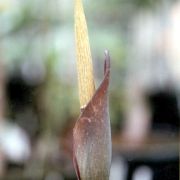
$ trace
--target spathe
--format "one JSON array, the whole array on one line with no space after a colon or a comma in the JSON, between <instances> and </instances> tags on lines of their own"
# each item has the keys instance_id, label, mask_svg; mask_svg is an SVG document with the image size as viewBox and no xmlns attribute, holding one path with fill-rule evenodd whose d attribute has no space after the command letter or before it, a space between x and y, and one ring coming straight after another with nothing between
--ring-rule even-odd
<instances>
[{"instance_id":1,"label":"spathe","mask_svg":"<svg viewBox=\"0 0 180 180\"><path fill-rule=\"evenodd\" d=\"M79 180L109 180L109 173L110 169L112 148L111 141L111 134L109 113L108 98L108 90L110 74L110 59L109 55L107 51L105 51L104 79L99 87L96 91L92 98L86 106L82 111L81 114L76 123L73 132L73 159L76 172Z\"/></svg>"}]
</instances>

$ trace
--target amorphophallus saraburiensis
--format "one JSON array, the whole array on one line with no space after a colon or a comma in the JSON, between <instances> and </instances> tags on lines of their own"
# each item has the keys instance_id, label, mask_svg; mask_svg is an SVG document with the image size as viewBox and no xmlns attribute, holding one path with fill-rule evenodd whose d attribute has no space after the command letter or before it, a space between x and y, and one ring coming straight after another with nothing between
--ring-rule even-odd
<instances>
[{"instance_id":1,"label":"amorphophallus saraburiensis","mask_svg":"<svg viewBox=\"0 0 180 180\"><path fill-rule=\"evenodd\" d=\"M78 78L79 90L79 97L80 101L81 113L77 121L73 130L73 161L77 176L79 180L108 180L110 171L112 147L111 142L111 133L109 113L108 102L108 90L110 74L110 58L107 50L105 53L104 78L97 90L95 90L92 61L87 28L82 2L81 0L75 0L75 37L76 43L77 65Z\"/></svg>"}]
</instances>

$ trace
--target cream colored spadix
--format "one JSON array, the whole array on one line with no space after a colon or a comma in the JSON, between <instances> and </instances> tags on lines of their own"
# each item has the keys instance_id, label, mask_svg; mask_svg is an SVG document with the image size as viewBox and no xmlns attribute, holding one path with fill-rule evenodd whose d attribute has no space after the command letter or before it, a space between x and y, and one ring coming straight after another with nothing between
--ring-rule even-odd
<instances>
[{"instance_id":1,"label":"cream colored spadix","mask_svg":"<svg viewBox=\"0 0 180 180\"><path fill-rule=\"evenodd\" d=\"M83 7L82 2L81 0L75 0L75 33L76 49L77 69L78 77L79 95L80 103L80 107L83 108L89 101L92 97L95 91L95 88L93 74L93 67L91 53L88 35L88 31Z\"/></svg>"}]
</instances>

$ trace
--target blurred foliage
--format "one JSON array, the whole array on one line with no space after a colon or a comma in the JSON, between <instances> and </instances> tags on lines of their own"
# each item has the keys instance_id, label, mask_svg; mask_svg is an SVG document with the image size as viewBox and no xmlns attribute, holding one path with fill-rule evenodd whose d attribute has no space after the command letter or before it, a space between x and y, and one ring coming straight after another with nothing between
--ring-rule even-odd
<instances>
[{"instance_id":1,"label":"blurred foliage","mask_svg":"<svg viewBox=\"0 0 180 180\"><path fill-rule=\"evenodd\" d=\"M21 72L25 64L31 62L36 66L37 62L44 65L45 70L44 83L39 85L40 98L39 102L39 106L43 106L44 110L42 114L42 118L47 124L45 128L52 127L49 129L57 131L69 119L76 119L79 112L78 95L77 88L75 60L73 26L73 3L69 0L58 0L54 1L44 0L35 0L17 1L9 0L0 2L0 18L1 24L0 35L1 43L0 50L3 58L7 65L8 73L12 73L17 72L13 69L17 69ZM106 0L101 0L97 1L84 1L85 8L88 24L94 64L97 84L102 80L103 64L103 53L105 49L109 49L112 61L111 90L110 98L111 112L111 118L113 127L119 126L120 122L123 118L124 106L123 100L124 94L124 81L128 64L127 58L129 45L129 38L131 31L130 23L134 15L138 13L141 9L152 10L163 3L164 0L159 0L155 1L151 0L114 0L110 1Z\"/></svg>"},{"instance_id":2,"label":"blurred foliage","mask_svg":"<svg viewBox=\"0 0 180 180\"><path fill-rule=\"evenodd\" d=\"M44 130L46 131L59 133L66 125L65 124L70 122L73 118L73 117L77 116L77 110L75 104L78 104L78 101L76 93L77 93L72 86L71 86L66 82L60 81L60 80L54 70L57 62L57 56L54 52L47 57L46 65L47 67L48 72L47 70L46 78L44 82L40 88L40 102L39 107L40 105L42 110L43 110L41 114L42 118L45 123Z\"/></svg>"}]
</instances>

